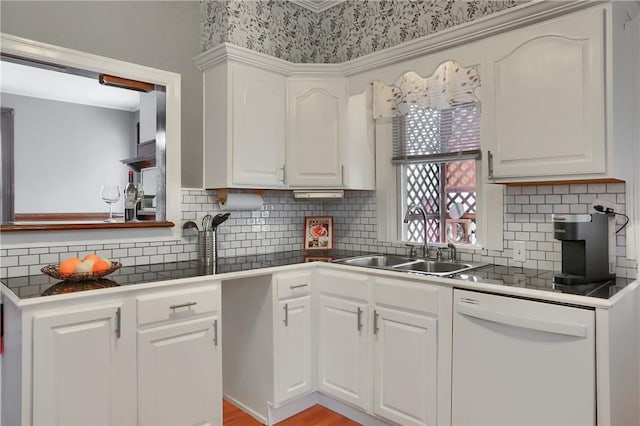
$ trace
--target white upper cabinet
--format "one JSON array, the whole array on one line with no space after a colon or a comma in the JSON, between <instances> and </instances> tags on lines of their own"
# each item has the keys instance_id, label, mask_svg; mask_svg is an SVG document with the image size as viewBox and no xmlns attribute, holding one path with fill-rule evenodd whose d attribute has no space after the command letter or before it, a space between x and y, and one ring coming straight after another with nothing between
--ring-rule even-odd
<instances>
[{"instance_id":1,"label":"white upper cabinet","mask_svg":"<svg viewBox=\"0 0 640 426\"><path fill-rule=\"evenodd\" d=\"M230 61L216 65L204 71L204 188L250 187L275 188L284 187L285 141L285 77L280 74L244 64Z\"/></svg>"},{"instance_id":2,"label":"white upper cabinet","mask_svg":"<svg viewBox=\"0 0 640 426\"><path fill-rule=\"evenodd\" d=\"M486 40L486 66L482 68L483 114L482 137L488 156L488 176L499 181L612 178L623 179L621 164L630 140L618 136L625 124L623 114L613 121L613 114L625 95L619 88L614 88L612 80L612 47L633 32L623 29L623 22L612 18L612 4L589 9L494 36ZM616 67L623 67L626 60L616 55ZM637 57L637 38L635 52L629 52L630 57ZM630 61L632 69L638 67L637 61Z\"/></svg>"},{"instance_id":3,"label":"white upper cabinet","mask_svg":"<svg viewBox=\"0 0 640 426\"><path fill-rule=\"evenodd\" d=\"M344 185L343 145L344 147L346 112L346 80L342 78L306 79L291 78L287 82L288 113L287 156L287 183L293 187L308 187L312 186L329 187L340 187Z\"/></svg>"},{"instance_id":4,"label":"white upper cabinet","mask_svg":"<svg viewBox=\"0 0 640 426\"><path fill-rule=\"evenodd\" d=\"M347 96L347 78L333 71L323 74L328 64L296 64L225 44L199 55L195 60L204 77L204 188L360 189L369 191L375 188L375 155L371 96L370 89Z\"/></svg>"}]
</instances>

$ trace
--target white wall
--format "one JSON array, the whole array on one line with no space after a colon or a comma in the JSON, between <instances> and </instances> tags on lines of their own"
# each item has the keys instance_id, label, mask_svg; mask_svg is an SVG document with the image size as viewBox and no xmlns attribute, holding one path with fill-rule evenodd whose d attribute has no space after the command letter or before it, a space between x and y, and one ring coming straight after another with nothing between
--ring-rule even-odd
<instances>
[{"instance_id":1,"label":"white wall","mask_svg":"<svg viewBox=\"0 0 640 426\"><path fill-rule=\"evenodd\" d=\"M177 73L182 74L182 187L202 187L202 168L192 166L201 163L202 143L202 76L191 60L200 53L200 3L196 1L15 1L1 0L0 5L0 28L2 32L30 39Z\"/></svg>"},{"instance_id":2,"label":"white wall","mask_svg":"<svg viewBox=\"0 0 640 426\"><path fill-rule=\"evenodd\" d=\"M135 114L131 112L9 94L1 94L1 106L14 109L14 137L15 213L107 212L108 208L98 195L102 184L117 184L124 188L129 168L119 161L129 157L131 146L135 146ZM121 202L114 205L114 211L122 210Z\"/></svg>"}]
</instances>

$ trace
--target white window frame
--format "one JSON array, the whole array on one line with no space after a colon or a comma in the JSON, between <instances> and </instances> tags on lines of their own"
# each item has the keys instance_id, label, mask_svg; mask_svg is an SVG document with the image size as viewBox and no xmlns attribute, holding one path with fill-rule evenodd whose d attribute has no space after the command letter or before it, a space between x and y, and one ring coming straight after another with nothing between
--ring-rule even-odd
<instances>
[{"instance_id":1,"label":"white window frame","mask_svg":"<svg viewBox=\"0 0 640 426\"><path fill-rule=\"evenodd\" d=\"M402 230L402 203L400 167L391 163L393 122L392 118L381 118L376 120L375 126L376 144L376 189L377 239L382 242L404 245ZM504 221L504 186L487 183L484 177L486 173L483 169L484 161L476 161L476 245L462 244L458 247L502 251L504 247L503 229ZM440 247L447 245L443 243L430 243L431 246ZM492 211L498 211L502 214L489 214L489 205Z\"/></svg>"}]
</instances>

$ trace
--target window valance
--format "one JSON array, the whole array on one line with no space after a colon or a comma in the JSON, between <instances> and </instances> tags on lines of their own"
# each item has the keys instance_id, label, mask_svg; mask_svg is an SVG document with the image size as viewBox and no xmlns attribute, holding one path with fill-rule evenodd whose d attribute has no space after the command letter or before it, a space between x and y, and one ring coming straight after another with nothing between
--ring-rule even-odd
<instances>
[{"instance_id":1,"label":"window valance","mask_svg":"<svg viewBox=\"0 0 640 426\"><path fill-rule=\"evenodd\" d=\"M424 78L412 71L408 72L401 76L395 84L388 86L378 81L374 82L374 103L373 108L374 118L401 116L408 114L412 108L418 107L424 109L447 109L460 104L480 102L478 97L477 90L480 86L480 82L478 66L472 66L468 68L464 68L454 61L447 61L439 66L432 75Z\"/></svg>"}]
</instances>

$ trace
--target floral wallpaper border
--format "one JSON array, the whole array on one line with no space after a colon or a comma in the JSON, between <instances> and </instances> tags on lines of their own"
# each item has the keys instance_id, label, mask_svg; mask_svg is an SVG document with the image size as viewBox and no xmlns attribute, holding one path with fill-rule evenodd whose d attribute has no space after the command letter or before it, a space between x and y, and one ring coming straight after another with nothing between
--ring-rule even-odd
<instances>
[{"instance_id":1,"label":"floral wallpaper border","mask_svg":"<svg viewBox=\"0 0 640 426\"><path fill-rule=\"evenodd\" d=\"M525 3L531 0L405 0L347 0L321 13L315 13L292 2L281 0L260 0L254 1L232 0L202 0L201 7L202 50L205 51L222 43L226 42L295 63L340 63L431 34Z\"/></svg>"}]
</instances>

